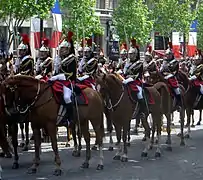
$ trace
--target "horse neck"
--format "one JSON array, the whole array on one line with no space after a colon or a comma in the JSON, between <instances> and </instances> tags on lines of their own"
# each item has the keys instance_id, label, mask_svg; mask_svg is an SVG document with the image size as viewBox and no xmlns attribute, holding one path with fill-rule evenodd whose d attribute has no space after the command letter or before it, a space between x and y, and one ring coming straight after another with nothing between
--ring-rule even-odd
<instances>
[{"instance_id":1,"label":"horse neck","mask_svg":"<svg viewBox=\"0 0 203 180\"><path fill-rule=\"evenodd\" d=\"M121 82L117 79L115 79L114 83L108 83L109 93L111 99L114 104L119 101L120 97L121 98L123 91L124 93L124 88Z\"/></svg>"}]
</instances>

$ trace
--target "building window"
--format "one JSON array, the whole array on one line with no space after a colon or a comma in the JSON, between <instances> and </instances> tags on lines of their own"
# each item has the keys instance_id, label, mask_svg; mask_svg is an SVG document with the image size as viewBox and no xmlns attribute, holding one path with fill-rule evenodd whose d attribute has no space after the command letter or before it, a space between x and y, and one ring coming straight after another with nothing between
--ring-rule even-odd
<instances>
[{"instance_id":1,"label":"building window","mask_svg":"<svg viewBox=\"0 0 203 180\"><path fill-rule=\"evenodd\" d=\"M167 49L168 41L169 43L169 38L165 37L163 40L163 36L155 36L155 45L154 49L157 50L164 50L164 40L165 42L165 49Z\"/></svg>"},{"instance_id":2,"label":"building window","mask_svg":"<svg viewBox=\"0 0 203 180\"><path fill-rule=\"evenodd\" d=\"M100 0L96 0L96 8L99 9L100 7Z\"/></svg>"},{"instance_id":3,"label":"building window","mask_svg":"<svg viewBox=\"0 0 203 180\"><path fill-rule=\"evenodd\" d=\"M105 0L100 0L100 9L105 9Z\"/></svg>"},{"instance_id":4,"label":"building window","mask_svg":"<svg viewBox=\"0 0 203 180\"><path fill-rule=\"evenodd\" d=\"M113 6L114 0L109 0L109 9L113 9L114 7Z\"/></svg>"}]
</instances>

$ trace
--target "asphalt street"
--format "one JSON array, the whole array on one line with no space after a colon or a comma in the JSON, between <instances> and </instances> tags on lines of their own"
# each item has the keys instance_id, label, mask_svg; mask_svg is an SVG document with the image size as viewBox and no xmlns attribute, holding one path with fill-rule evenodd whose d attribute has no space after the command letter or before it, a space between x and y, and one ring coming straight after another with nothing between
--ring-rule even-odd
<instances>
[{"instance_id":1,"label":"asphalt street","mask_svg":"<svg viewBox=\"0 0 203 180\"><path fill-rule=\"evenodd\" d=\"M1 158L0 160L3 170L3 180L77 180L203 180L203 125L191 129L191 138L186 140L186 147L180 147L180 139L176 135L179 131L177 126L173 127L172 145L173 151L169 153L165 148L165 141L166 137L164 132L162 136L161 145L161 150L162 154L161 158L155 159L155 148L150 151L148 159L142 159L140 155L144 147L144 143L140 140L143 136L143 131L141 128L138 136L132 135L131 140L131 146L128 153L129 162L122 163L124 162L112 160L116 152L117 151L110 152L107 150L109 137L107 135L104 140L104 168L101 172L96 170L98 162L98 151L92 151L92 157L89 169L81 169L80 167L85 157L84 147L80 158L72 157L72 147L66 148L64 144L66 131L62 127L60 130L60 139L58 143L62 162L63 173L61 177L56 177L53 175L54 167L54 158L50 143L43 143L42 146L41 163L36 174L32 175L27 174L27 168L31 165L34 154L33 146L31 143L31 150L24 152L20 151L20 168L17 170L11 170L12 163L12 159ZM175 125L178 125L179 118L175 113ZM199 117L199 113L198 110L195 114L195 120L198 121ZM92 145L94 142L94 138L92 138ZM132 121L132 126L134 126L134 121Z\"/></svg>"}]
</instances>

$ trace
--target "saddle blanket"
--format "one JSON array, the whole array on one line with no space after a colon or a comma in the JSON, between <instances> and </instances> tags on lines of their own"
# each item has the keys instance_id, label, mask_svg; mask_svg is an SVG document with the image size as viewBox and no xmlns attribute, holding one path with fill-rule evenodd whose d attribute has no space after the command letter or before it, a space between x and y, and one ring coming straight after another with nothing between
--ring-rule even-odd
<instances>
[{"instance_id":1,"label":"saddle blanket","mask_svg":"<svg viewBox=\"0 0 203 180\"><path fill-rule=\"evenodd\" d=\"M65 86L71 89L71 85L72 86L70 81L54 81L52 85L53 94L55 98L57 103L59 104L63 104L64 103L63 96L63 86ZM72 87L74 87L73 91L75 94L76 95L74 99L74 96L71 97L73 103L77 103L74 101L76 100L78 105L88 105L88 99L86 95L83 91L83 90L88 87L87 86L79 84L74 84L74 86Z\"/></svg>"},{"instance_id":2,"label":"saddle blanket","mask_svg":"<svg viewBox=\"0 0 203 180\"><path fill-rule=\"evenodd\" d=\"M125 85L127 86L125 86L127 89L129 98L130 98L132 102L136 103L138 101L137 96L138 91L139 91L137 87L138 83L137 85L137 82L133 81L134 82L131 82ZM155 104L155 103L154 99L150 92L145 88L147 87L144 87L143 97L144 95L146 99L148 103L148 104L153 105L151 104Z\"/></svg>"},{"instance_id":3,"label":"saddle blanket","mask_svg":"<svg viewBox=\"0 0 203 180\"><path fill-rule=\"evenodd\" d=\"M96 90L95 84L95 80L91 77L87 75L82 76L84 77L79 77L78 80L79 82L78 83L86 86L95 90Z\"/></svg>"}]
</instances>

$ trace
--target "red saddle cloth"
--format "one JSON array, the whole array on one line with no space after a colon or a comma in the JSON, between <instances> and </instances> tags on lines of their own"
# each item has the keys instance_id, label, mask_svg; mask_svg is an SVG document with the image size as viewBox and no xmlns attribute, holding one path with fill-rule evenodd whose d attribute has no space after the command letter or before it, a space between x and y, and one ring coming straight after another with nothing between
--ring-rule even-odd
<instances>
[{"instance_id":1,"label":"red saddle cloth","mask_svg":"<svg viewBox=\"0 0 203 180\"><path fill-rule=\"evenodd\" d=\"M132 100L130 101L136 102L138 101L137 96L137 92L138 94L139 90L137 86L142 86L142 82L138 80L134 80L136 81L130 82L128 83L126 87L127 87L128 94L130 99ZM144 92L143 97L145 94L145 96L147 100L148 104L153 105L151 104L155 104L154 98L153 97L151 93L144 87Z\"/></svg>"},{"instance_id":2,"label":"red saddle cloth","mask_svg":"<svg viewBox=\"0 0 203 180\"><path fill-rule=\"evenodd\" d=\"M84 85L90 88L94 88L92 86L92 84L95 85L95 80L92 78L90 77L84 80L80 81L79 82L78 84Z\"/></svg>"},{"instance_id":3,"label":"red saddle cloth","mask_svg":"<svg viewBox=\"0 0 203 180\"><path fill-rule=\"evenodd\" d=\"M203 81L199 80L200 79L196 79L191 81L192 85L197 86L195 87L200 87L200 85L203 85Z\"/></svg>"},{"instance_id":4,"label":"red saddle cloth","mask_svg":"<svg viewBox=\"0 0 203 180\"><path fill-rule=\"evenodd\" d=\"M46 76L43 76L40 80L41 81L46 82L50 79Z\"/></svg>"},{"instance_id":5,"label":"red saddle cloth","mask_svg":"<svg viewBox=\"0 0 203 180\"><path fill-rule=\"evenodd\" d=\"M52 85L53 93L56 100L58 104L61 104L63 101L63 86L67 86L65 87L71 88L71 82L69 81L60 81L56 80L58 81L54 81ZM87 86L79 84L74 84L73 82L75 89L76 96L77 102L78 104L83 105L88 105L88 99L86 95L83 91L83 90L88 87Z\"/></svg>"}]
</instances>

